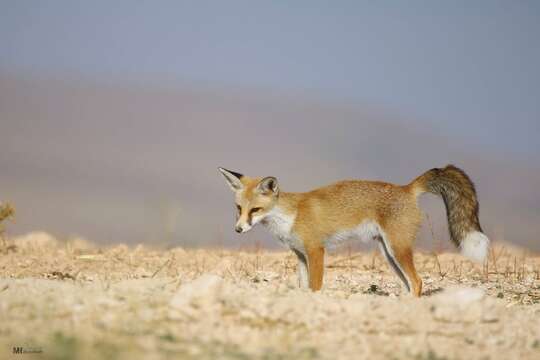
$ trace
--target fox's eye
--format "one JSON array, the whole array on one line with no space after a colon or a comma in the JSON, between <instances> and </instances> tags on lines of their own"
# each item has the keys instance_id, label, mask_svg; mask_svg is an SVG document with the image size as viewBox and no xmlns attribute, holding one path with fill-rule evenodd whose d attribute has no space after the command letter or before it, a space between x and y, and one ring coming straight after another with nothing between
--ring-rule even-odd
<instances>
[{"instance_id":1,"label":"fox's eye","mask_svg":"<svg viewBox=\"0 0 540 360\"><path fill-rule=\"evenodd\" d=\"M237 204L236 207L238 211L238 213L242 213L241 212L242 209L241 206Z\"/></svg>"},{"instance_id":2,"label":"fox's eye","mask_svg":"<svg viewBox=\"0 0 540 360\"><path fill-rule=\"evenodd\" d=\"M254 207L256 208L252 208L250 211L251 214L255 213L262 210L262 208L260 207Z\"/></svg>"}]
</instances>

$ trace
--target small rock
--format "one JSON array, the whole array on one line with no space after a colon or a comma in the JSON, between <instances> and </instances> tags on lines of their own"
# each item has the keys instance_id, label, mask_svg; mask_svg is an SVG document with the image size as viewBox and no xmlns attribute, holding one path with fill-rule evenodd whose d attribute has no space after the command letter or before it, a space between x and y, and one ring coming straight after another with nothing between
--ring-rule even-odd
<instances>
[{"instance_id":1,"label":"small rock","mask_svg":"<svg viewBox=\"0 0 540 360\"><path fill-rule=\"evenodd\" d=\"M434 297L433 298L433 315L436 320L447 322L472 322L482 320L484 311L482 301L484 298L484 293L481 289L465 288L458 288L448 290Z\"/></svg>"},{"instance_id":2,"label":"small rock","mask_svg":"<svg viewBox=\"0 0 540 360\"><path fill-rule=\"evenodd\" d=\"M183 310L191 306L203 307L216 301L217 296L219 295L222 288L223 282L222 278L218 276L209 274L205 274L191 282L181 286L171 299L169 305L173 308L180 310Z\"/></svg>"},{"instance_id":3,"label":"small rock","mask_svg":"<svg viewBox=\"0 0 540 360\"><path fill-rule=\"evenodd\" d=\"M134 275L135 278L147 278L152 276L152 273L146 269L141 267L140 267L135 270Z\"/></svg>"},{"instance_id":4,"label":"small rock","mask_svg":"<svg viewBox=\"0 0 540 360\"><path fill-rule=\"evenodd\" d=\"M279 277L279 274L269 271L257 271L254 276L253 279L254 282L269 282Z\"/></svg>"}]
</instances>

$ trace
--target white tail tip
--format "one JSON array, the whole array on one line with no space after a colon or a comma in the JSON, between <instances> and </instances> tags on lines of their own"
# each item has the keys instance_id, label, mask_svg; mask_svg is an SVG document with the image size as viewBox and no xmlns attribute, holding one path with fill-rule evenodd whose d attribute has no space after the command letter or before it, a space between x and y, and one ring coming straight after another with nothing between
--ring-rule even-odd
<instances>
[{"instance_id":1,"label":"white tail tip","mask_svg":"<svg viewBox=\"0 0 540 360\"><path fill-rule=\"evenodd\" d=\"M460 248L463 255L475 261L482 262L484 261L487 255L490 241L486 235L478 231L471 232L462 240Z\"/></svg>"}]
</instances>

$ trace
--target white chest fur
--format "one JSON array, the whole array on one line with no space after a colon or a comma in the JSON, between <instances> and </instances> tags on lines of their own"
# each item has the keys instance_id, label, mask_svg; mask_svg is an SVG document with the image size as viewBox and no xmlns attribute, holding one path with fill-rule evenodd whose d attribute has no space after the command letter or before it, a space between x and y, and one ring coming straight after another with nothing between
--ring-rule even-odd
<instances>
[{"instance_id":1,"label":"white chest fur","mask_svg":"<svg viewBox=\"0 0 540 360\"><path fill-rule=\"evenodd\" d=\"M299 240L292 231L295 219L295 214L288 214L278 207L274 207L267 215L261 223L276 237L285 245L291 248L302 250L304 245Z\"/></svg>"}]
</instances>

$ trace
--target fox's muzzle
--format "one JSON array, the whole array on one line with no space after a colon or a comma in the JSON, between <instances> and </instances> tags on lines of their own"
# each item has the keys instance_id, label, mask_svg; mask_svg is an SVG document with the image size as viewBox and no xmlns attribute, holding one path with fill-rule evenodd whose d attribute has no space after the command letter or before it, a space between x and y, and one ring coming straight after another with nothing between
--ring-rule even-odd
<instances>
[{"instance_id":1,"label":"fox's muzzle","mask_svg":"<svg viewBox=\"0 0 540 360\"><path fill-rule=\"evenodd\" d=\"M243 224L239 222L235 226L235 231L238 233L244 233L250 230L252 227L251 225L246 223L244 224Z\"/></svg>"}]
</instances>

